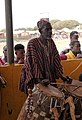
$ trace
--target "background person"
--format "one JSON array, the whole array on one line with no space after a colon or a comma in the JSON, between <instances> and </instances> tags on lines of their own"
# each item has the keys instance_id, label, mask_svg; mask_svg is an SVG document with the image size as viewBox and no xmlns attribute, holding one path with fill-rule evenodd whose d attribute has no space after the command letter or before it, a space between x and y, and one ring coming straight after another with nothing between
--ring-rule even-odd
<instances>
[{"instance_id":1,"label":"background person","mask_svg":"<svg viewBox=\"0 0 82 120\"><path fill-rule=\"evenodd\" d=\"M72 41L70 44L71 48L69 52L65 54L67 57L67 59L72 59L81 58L82 56L77 55L79 54L81 50L81 46L79 41Z\"/></svg>"},{"instance_id":2,"label":"background person","mask_svg":"<svg viewBox=\"0 0 82 120\"><path fill-rule=\"evenodd\" d=\"M15 63L18 64L24 64L25 51L24 45L20 44L16 44L14 48L16 57L15 59Z\"/></svg>"},{"instance_id":3,"label":"background person","mask_svg":"<svg viewBox=\"0 0 82 120\"><path fill-rule=\"evenodd\" d=\"M3 57L2 58L5 63L9 62L7 60L7 46L6 44L3 48Z\"/></svg>"},{"instance_id":4,"label":"background person","mask_svg":"<svg viewBox=\"0 0 82 120\"><path fill-rule=\"evenodd\" d=\"M70 44L71 42L75 41L78 41L79 37L79 33L76 31L72 31L70 34ZM70 48L68 48L60 52L60 54L65 54L69 52L71 48L71 43L70 45L69 43L69 46Z\"/></svg>"},{"instance_id":5,"label":"background person","mask_svg":"<svg viewBox=\"0 0 82 120\"><path fill-rule=\"evenodd\" d=\"M60 60L59 54L57 50L56 45L55 46L54 42L51 37L52 37L52 27L50 23L50 22L44 20L40 20L37 24L40 34L40 37L36 38L30 40L27 47L26 58L24 66L22 70L22 72L20 82L20 90L23 91L28 94L28 88L32 88L34 87L34 83L36 83L36 81L42 81L44 79L49 79L50 82L56 82L56 78L57 79L62 76L63 72L62 66Z\"/></svg>"}]
</instances>

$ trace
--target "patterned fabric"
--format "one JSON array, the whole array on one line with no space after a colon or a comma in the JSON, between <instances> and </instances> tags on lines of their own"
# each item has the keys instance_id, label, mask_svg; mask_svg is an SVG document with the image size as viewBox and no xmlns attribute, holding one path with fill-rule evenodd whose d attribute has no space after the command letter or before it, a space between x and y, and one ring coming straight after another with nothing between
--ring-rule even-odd
<instances>
[{"instance_id":1,"label":"patterned fabric","mask_svg":"<svg viewBox=\"0 0 82 120\"><path fill-rule=\"evenodd\" d=\"M69 52L65 54L67 57L67 59L75 59L76 57L71 50Z\"/></svg>"},{"instance_id":2,"label":"patterned fabric","mask_svg":"<svg viewBox=\"0 0 82 120\"><path fill-rule=\"evenodd\" d=\"M63 73L63 71L62 66L60 62L60 58L55 44L54 43L52 39L47 41L47 46L42 43L40 39L41 39L39 36L39 38L35 38L29 41L27 48L26 59L21 73L20 84L20 90L26 93L27 93L28 87L34 88L34 84L38 78L40 80L45 79L49 79L51 83L52 82L56 82L54 81L59 78Z\"/></svg>"},{"instance_id":3,"label":"patterned fabric","mask_svg":"<svg viewBox=\"0 0 82 120\"><path fill-rule=\"evenodd\" d=\"M50 111L51 99L51 97L48 97L43 94L42 93L41 99L41 103L39 106L37 103L38 99L39 101L39 96L38 92L37 92L33 94L33 105L32 110L30 114L27 113L27 106L28 108L27 104L28 98L26 99L25 103L24 103L22 108L20 112L17 120L54 120L54 116L53 112ZM48 98L45 98L46 97Z\"/></svg>"}]
</instances>

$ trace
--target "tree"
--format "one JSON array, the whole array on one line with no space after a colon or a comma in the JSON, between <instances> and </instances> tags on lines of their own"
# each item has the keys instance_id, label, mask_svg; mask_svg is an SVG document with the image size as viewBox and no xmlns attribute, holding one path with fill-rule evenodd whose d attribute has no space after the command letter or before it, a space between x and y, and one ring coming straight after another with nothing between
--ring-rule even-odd
<instances>
[{"instance_id":1,"label":"tree","mask_svg":"<svg viewBox=\"0 0 82 120\"><path fill-rule=\"evenodd\" d=\"M52 28L56 30L58 30L63 29L63 25L62 21L57 21L56 23L52 25Z\"/></svg>"},{"instance_id":2,"label":"tree","mask_svg":"<svg viewBox=\"0 0 82 120\"><path fill-rule=\"evenodd\" d=\"M63 21L64 28L65 27L71 29L75 28L75 27L80 25L80 23L78 21L74 20L67 20Z\"/></svg>"},{"instance_id":3,"label":"tree","mask_svg":"<svg viewBox=\"0 0 82 120\"><path fill-rule=\"evenodd\" d=\"M26 28L19 28L15 29L15 31L23 30L26 31Z\"/></svg>"},{"instance_id":4,"label":"tree","mask_svg":"<svg viewBox=\"0 0 82 120\"><path fill-rule=\"evenodd\" d=\"M55 20L51 20L50 22L53 27L55 23L61 20L56 19Z\"/></svg>"},{"instance_id":5,"label":"tree","mask_svg":"<svg viewBox=\"0 0 82 120\"><path fill-rule=\"evenodd\" d=\"M53 28L53 29L58 30L62 30L60 29L67 28L71 29L75 28L75 27L80 25L82 23L77 22L79 21L73 20L65 20L63 21L59 20L55 19L57 20L52 20L50 21Z\"/></svg>"},{"instance_id":6,"label":"tree","mask_svg":"<svg viewBox=\"0 0 82 120\"><path fill-rule=\"evenodd\" d=\"M6 29L2 29L1 31L0 29L0 32L6 32Z\"/></svg>"},{"instance_id":7,"label":"tree","mask_svg":"<svg viewBox=\"0 0 82 120\"><path fill-rule=\"evenodd\" d=\"M36 27L35 25L34 30L38 30L37 25Z\"/></svg>"}]
</instances>

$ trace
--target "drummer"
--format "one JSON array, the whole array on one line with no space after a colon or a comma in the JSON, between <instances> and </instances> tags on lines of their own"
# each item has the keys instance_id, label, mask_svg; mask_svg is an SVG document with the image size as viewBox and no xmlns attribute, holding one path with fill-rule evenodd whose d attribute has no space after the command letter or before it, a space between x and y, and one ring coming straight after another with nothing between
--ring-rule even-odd
<instances>
[{"instance_id":1,"label":"drummer","mask_svg":"<svg viewBox=\"0 0 82 120\"><path fill-rule=\"evenodd\" d=\"M63 73L63 69L61 63L58 51L54 42L52 39L52 27L49 21L42 19L41 20L37 22L37 26L40 33L40 37L31 39L28 43L27 47L26 58L21 74L20 83L20 90L26 93L27 95L28 93L28 88L33 89L35 83L36 83L40 82L44 80L46 84L46 80L48 82L56 82L56 79L59 79L59 77L62 77Z\"/></svg>"},{"instance_id":2,"label":"drummer","mask_svg":"<svg viewBox=\"0 0 82 120\"><path fill-rule=\"evenodd\" d=\"M32 96L32 89L33 89L35 84L40 83L43 85L48 85L50 83L55 83L57 78L58 80L61 77L64 81L68 80L63 76L63 69L61 63L59 54L55 44L53 40L52 39L52 27L49 21L43 20L43 19L39 21L38 20L37 25L38 29L40 33L40 37L31 39L28 43L27 48L26 56L24 65L22 69L20 80L20 84L19 88L21 91L26 93L28 97L27 101L28 105L28 115L30 112L30 108L33 106L28 104L31 98L33 102ZM41 113L42 110L43 112L43 113L48 111L49 114L49 106L47 110L45 106L45 112L41 107L41 111L39 111ZM38 114L38 109L36 109L36 111L38 118L37 120L40 120L39 116L40 117L42 117L42 115L38 115L39 113ZM50 119L52 116L52 114L50 118L50 113L49 116L45 116L48 117ZM45 104L48 106L48 103ZM27 120L25 119L23 118L23 120ZM48 115L47 112L46 115ZM37 94L36 97L37 99ZM35 100L34 96L33 97ZM59 94L58 92L57 94ZM32 113L32 109L31 110ZM25 113L24 114L25 116Z\"/></svg>"},{"instance_id":3,"label":"drummer","mask_svg":"<svg viewBox=\"0 0 82 120\"><path fill-rule=\"evenodd\" d=\"M28 93L28 88L33 89L35 83L37 83L43 81L43 79L45 79L45 83L46 83L46 79L49 80L50 84L52 82L56 82L56 79L59 79L60 76L63 80L63 70L60 59L58 51L54 42L52 39L52 27L49 21L42 19L41 20L37 22L37 26L40 33L40 37L31 39L28 43L27 48L26 56L26 60L23 67L21 74L20 83L20 90L26 93L27 95Z\"/></svg>"}]
</instances>

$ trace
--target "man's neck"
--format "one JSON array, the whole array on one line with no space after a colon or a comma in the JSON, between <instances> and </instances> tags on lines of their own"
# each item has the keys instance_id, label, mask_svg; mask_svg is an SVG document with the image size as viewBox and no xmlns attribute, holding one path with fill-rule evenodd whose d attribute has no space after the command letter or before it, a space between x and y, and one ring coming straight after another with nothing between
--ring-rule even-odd
<instances>
[{"instance_id":1,"label":"man's neck","mask_svg":"<svg viewBox=\"0 0 82 120\"><path fill-rule=\"evenodd\" d=\"M40 36L40 40L42 44L47 45L48 40L46 39L42 36Z\"/></svg>"}]
</instances>

